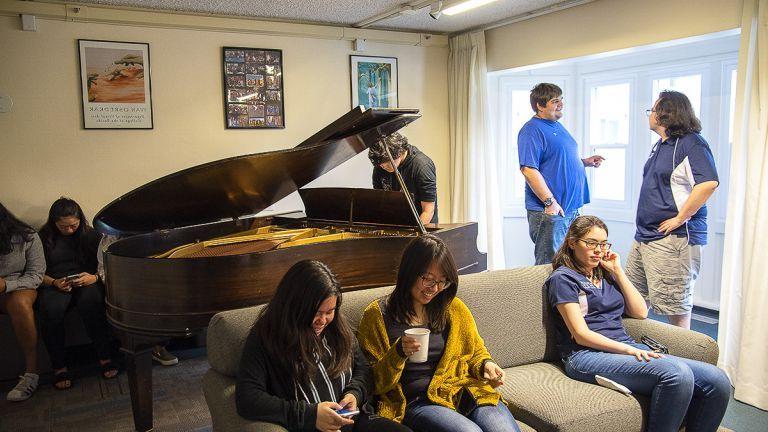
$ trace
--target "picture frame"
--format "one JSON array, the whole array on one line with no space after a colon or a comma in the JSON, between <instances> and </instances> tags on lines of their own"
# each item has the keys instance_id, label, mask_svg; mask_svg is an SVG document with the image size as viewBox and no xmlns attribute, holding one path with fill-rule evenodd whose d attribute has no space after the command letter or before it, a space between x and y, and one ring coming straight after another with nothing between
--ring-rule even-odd
<instances>
[{"instance_id":1,"label":"picture frame","mask_svg":"<svg viewBox=\"0 0 768 432\"><path fill-rule=\"evenodd\" d=\"M283 58L282 49L232 47L224 47L222 51L222 61L224 84L224 109L225 125L227 129L285 129Z\"/></svg>"},{"instance_id":2,"label":"picture frame","mask_svg":"<svg viewBox=\"0 0 768 432\"><path fill-rule=\"evenodd\" d=\"M148 43L77 39L78 44L83 122L83 129L154 129L151 90L151 75L150 48Z\"/></svg>"},{"instance_id":3,"label":"picture frame","mask_svg":"<svg viewBox=\"0 0 768 432\"><path fill-rule=\"evenodd\" d=\"M397 57L382 57L372 56L350 55L351 95L351 104L352 108L362 105L366 108L398 108L398 76Z\"/></svg>"}]
</instances>

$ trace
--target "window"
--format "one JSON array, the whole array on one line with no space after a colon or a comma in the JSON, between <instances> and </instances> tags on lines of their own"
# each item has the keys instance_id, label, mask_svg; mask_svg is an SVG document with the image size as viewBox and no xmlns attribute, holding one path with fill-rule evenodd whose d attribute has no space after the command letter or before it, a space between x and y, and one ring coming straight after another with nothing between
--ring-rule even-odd
<instances>
[{"instance_id":1,"label":"window","mask_svg":"<svg viewBox=\"0 0 768 432\"><path fill-rule=\"evenodd\" d=\"M627 158L627 147L630 135L630 111L631 87L629 81L615 84L595 85L589 87L589 108L587 113L589 120L588 145L591 154L598 154L606 158L605 163L598 170L592 170L592 197L596 200L625 201L626 195L625 177Z\"/></svg>"}]
</instances>

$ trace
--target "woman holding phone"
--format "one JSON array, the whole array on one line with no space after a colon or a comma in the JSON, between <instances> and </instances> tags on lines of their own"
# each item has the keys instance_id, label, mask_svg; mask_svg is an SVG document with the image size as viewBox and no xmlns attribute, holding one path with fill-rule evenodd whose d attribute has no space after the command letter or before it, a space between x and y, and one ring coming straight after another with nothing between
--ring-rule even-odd
<instances>
[{"instance_id":1,"label":"woman holding phone","mask_svg":"<svg viewBox=\"0 0 768 432\"><path fill-rule=\"evenodd\" d=\"M41 317L41 327L43 339L50 356L54 375L54 387L60 390L71 389L72 381L66 362L64 317L69 309L76 306L89 336L93 342L101 369L101 376L106 379L114 378L119 371L111 359L110 341L111 337L105 314L104 287L97 275L97 253L101 235L90 226L79 204L71 199L62 197L54 202L50 208L47 221L40 230L47 266L46 273L39 291L39 310Z\"/></svg>"},{"instance_id":2,"label":"woman holding phone","mask_svg":"<svg viewBox=\"0 0 768 432\"><path fill-rule=\"evenodd\" d=\"M339 282L328 267L319 261L300 261L291 267L280 282L273 297L254 323L243 350L236 386L236 404L238 413L246 419L279 424L291 431L318 430L322 432L342 431L409 432L408 428L374 414L369 403L372 387L371 371L342 312L342 295Z\"/></svg>"},{"instance_id":3,"label":"woman holding phone","mask_svg":"<svg viewBox=\"0 0 768 432\"><path fill-rule=\"evenodd\" d=\"M398 272L396 286L391 294L369 304L364 313L358 331L358 340L373 366L376 395L379 401L379 414L403 423L415 431L448 432L480 431L484 432L519 431L517 424L495 388L503 384L505 373L491 358L477 330L474 319L466 305L456 297L458 286L458 271L450 251L440 239L431 235L424 235L414 239L404 251ZM408 334L430 334L416 338Z\"/></svg>"},{"instance_id":4,"label":"woman holding phone","mask_svg":"<svg viewBox=\"0 0 768 432\"><path fill-rule=\"evenodd\" d=\"M558 348L568 377L590 383L597 382L596 376L607 378L608 387L613 382L651 398L646 428L648 432L677 432L686 418L686 430L690 432L716 431L726 410L730 393L730 383L724 372L710 364L654 352L646 345L637 343L627 334L622 322L622 314L639 319L647 318L647 307L644 299L624 273L618 254L610 250L607 225L595 216L579 216L571 223L564 242L554 257L553 264L554 271L544 285L556 322Z\"/></svg>"}]
</instances>

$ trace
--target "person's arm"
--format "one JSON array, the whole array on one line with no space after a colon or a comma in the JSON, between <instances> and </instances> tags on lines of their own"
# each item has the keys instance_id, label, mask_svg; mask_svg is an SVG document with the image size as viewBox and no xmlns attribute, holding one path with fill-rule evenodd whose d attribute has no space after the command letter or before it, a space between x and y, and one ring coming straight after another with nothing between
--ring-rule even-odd
<instances>
[{"instance_id":1,"label":"person's arm","mask_svg":"<svg viewBox=\"0 0 768 432\"><path fill-rule=\"evenodd\" d=\"M246 419L254 421L262 421L281 425L290 430L314 431L316 427L318 405L296 400L286 400L271 394L267 390L267 382L269 377L269 361L256 333L252 332L248 337L242 355L238 374L235 394L236 408L239 415Z\"/></svg>"},{"instance_id":2,"label":"person's arm","mask_svg":"<svg viewBox=\"0 0 768 432\"><path fill-rule=\"evenodd\" d=\"M346 407L352 410L357 409L365 403L374 385L373 378L373 372L358 344L356 345L353 352L352 378L342 392L344 396L340 402L340 405L344 406L348 395L351 395L354 399L354 403Z\"/></svg>"},{"instance_id":3,"label":"person's arm","mask_svg":"<svg viewBox=\"0 0 768 432\"><path fill-rule=\"evenodd\" d=\"M548 198L552 197L552 204L549 206L544 208L544 213L552 215L559 214L564 217L564 211L555 199L545 180L541 174L537 169L527 166L521 167L521 171L526 181L536 196L543 203Z\"/></svg>"},{"instance_id":4,"label":"person's arm","mask_svg":"<svg viewBox=\"0 0 768 432\"><path fill-rule=\"evenodd\" d=\"M435 203L433 202L420 201L422 211L419 217L423 224L430 224L434 215L435 207Z\"/></svg>"},{"instance_id":5,"label":"person's arm","mask_svg":"<svg viewBox=\"0 0 768 432\"><path fill-rule=\"evenodd\" d=\"M594 155L589 157L582 159L582 162L585 167L593 167L598 168L605 159L605 158L599 155Z\"/></svg>"},{"instance_id":6,"label":"person's arm","mask_svg":"<svg viewBox=\"0 0 768 432\"><path fill-rule=\"evenodd\" d=\"M388 392L397 386L403 371L407 358L400 347L400 339L390 346L381 312L375 300L366 308L357 331L357 337L361 347L372 367L374 379L374 393L380 395Z\"/></svg>"},{"instance_id":7,"label":"person's arm","mask_svg":"<svg viewBox=\"0 0 768 432\"><path fill-rule=\"evenodd\" d=\"M634 356L639 360L644 360L648 361L652 358L660 358L661 355L652 351L644 351L627 344L613 340L589 329L582 315L580 307L578 303L561 303L556 305L557 310L561 315L571 335L578 345L602 351L619 354L625 354Z\"/></svg>"},{"instance_id":8,"label":"person's arm","mask_svg":"<svg viewBox=\"0 0 768 432\"><path fill-rule=\"evenodd\" d=\"M649 311L644 299L626 275L621 265L621 261L618 254L610 250L605 252L605 255L599 264L609 273L610 273L618 288L621 292L625 302L625 313L630 317L638 319L646 319Z\"/></svg>"},{"instance_id":9,"label":"person's arm","mask_svg":"<svg viewBox=\"0 0 768 432\"><path fill-rule=\"evenodd\" d=\"M16 280L9 280L5 279L5 292L11 292L20 289L37 289L42 282L45 274L46 264L42 243L37 233L33 233L31 242L26 242L21 246L25 248L25 264L24 271Z\"/></svg>"},{"instance_id":10,"label":"person's arm","mask_svg":"<svg viewBox=\"0 0 768 432\"><path fill-rule=\"evenodd\" d=\"M682 207L679 211L677 216L666 220L661 223L658 230L666 235L673 231L691 218L703 206L719 185L719 181L712 180L696 184L693 188L690 195Z\"/></svg>"}]
</instances>

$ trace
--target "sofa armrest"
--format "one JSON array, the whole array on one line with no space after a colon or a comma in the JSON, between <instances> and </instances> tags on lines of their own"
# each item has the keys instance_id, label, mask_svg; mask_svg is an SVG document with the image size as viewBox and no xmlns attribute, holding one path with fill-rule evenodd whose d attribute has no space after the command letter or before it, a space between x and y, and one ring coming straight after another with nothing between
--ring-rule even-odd
<instances>
[{"instance_id":1,"label":"sofa armrest","mask_svg":"<svg viewBox=\"0 0 768 432\"><path fill-rule=\"evenodd\" d=\"M632 338L639 342L642 336L648 336L660 342L668 347L670 354L677 356L700 361L716 365L718 359L719 349L716 341L707 335L650 319L623 318L623 324Z\"/></svg>"},{"instance_id":2,"label":"sofa armrest","mask_svg":"<svg viewBox=\"0 0 768 432\"><path fill-rule=\"evenodd\" d=\"M250 421L240 416L237 412L235 402L235 379L219 373L210 368L203 377L202 384L204 394L212 419L212 431L217 432L288 432L281 426L270 423Z\"/></svg>"}]
</instances>

